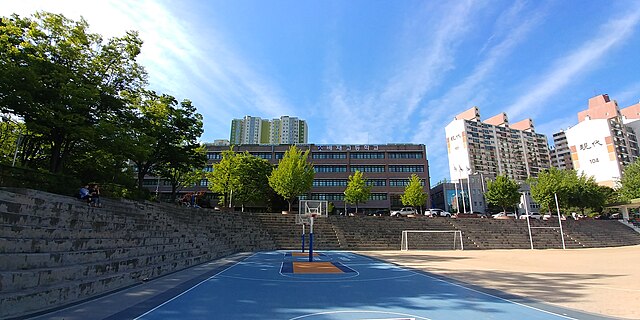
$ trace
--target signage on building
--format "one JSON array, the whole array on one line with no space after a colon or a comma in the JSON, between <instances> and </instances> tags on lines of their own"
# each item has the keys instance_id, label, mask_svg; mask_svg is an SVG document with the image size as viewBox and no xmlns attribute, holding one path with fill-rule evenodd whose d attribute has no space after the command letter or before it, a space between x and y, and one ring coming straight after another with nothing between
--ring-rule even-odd
<instances>
[{"instance_id":1,"label":"signage on building","mask_svg":"<svg viewBox=\"0 0 640 320\"><path fill-rule=\"evenodd\" d=\"M377 145L317 145L317 151L352 151L350 150L358 151L363 150L367 151L371 151L371 150L375 151L379 150L379 146Z\"/></svg>"}]
</instances>

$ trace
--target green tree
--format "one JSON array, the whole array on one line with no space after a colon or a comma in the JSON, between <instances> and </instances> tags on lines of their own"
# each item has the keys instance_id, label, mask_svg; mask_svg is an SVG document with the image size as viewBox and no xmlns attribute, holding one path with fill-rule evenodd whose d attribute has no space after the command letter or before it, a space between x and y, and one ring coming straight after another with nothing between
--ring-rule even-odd
<instances>
[{"instance_id":1,"label":"green tree","mask_svg":"<svg viewBox=\"0 0 640 320\"><path fill-rule=\"evenodd\" d=\"M206 175L209 182L208 188L214 192L222 196L219 203L225 208L229 207L233 188L236 184L235 181L236 177L235 172L237 165L237 154L233 150L233 145L229 150L222 152L222 157L221 161L213 165L213 171Z\"/></svg>"},{"instance_id":2,"label":"green tree","mask_svg":"<svg viewBox=\"0 0 640 320\"><path fill-rule=\"evenodd\" d=\"M404 192L401 196L401 201L404 206L419 207L422 212L422 208L425 204L428 198L428 194L424 192L424 189L422 185L421 180L416 174L412 174L409 183L405 188Z\"/></svg>"},{"instance_id":3,"label":"green tree","mask_svg":"<svg viewBox=\"0 0 640 320\"><path fill-rule=\"evenodd\" d=\"M369 198L371 187L367 185L367 180L363 176L362 172L357 169L354 174L349 176L348 180L348 184L344 192L345 198L344 198L347 203L354 204L356 205L356 213L358 213L358 204L362 202L366 202Z\"/></svg>"},{"instance_id":4,"label":"green tree","mask_svg":"<svg viewBox=\"0 0 640 320\"><path fill-rule=\"evenodd\" d=\"M173 146L174 152L168 153L164 163L158 166L157 171L159 176L169 181L172 188L170 201L174 203L178 191L187 186L191 186L197 184L204 176L203 169L206 163L206 151L203 146L189 145L183 145Z\"/></svg>"},{"instance_id":5,"label":"green tree","mask_svg":"<svg viewBox=\"0 0 640 320\"><path fill-rule=\"evenodd\" d=\"M550 169L542 171L537 178L530 178L528 182L530 186L532 198L543 208L547 208L547 212L551 212L555 211L552 209L555 205L555 195L557 195L559 207L567 208L569 203L569 195L573 186L575 186L577 182L577 176L574 170L560 170L552 166Z\"/></svg>"},{"instance_id":6,"label":"green tree","mask_svg":"<svg viewBox=\"0 0 640 320\"><path fill-rule=\"evenodd\" d=\"M577 208L583 215L586 208L590 208L596 210L603 207L607 196L603 190L595 181L594 177L588 177L583 174L576 176L575 180L571 177L570 181L574 181L574 185L570 186L568 197L569 205Z\"/></svg>"},{"instance_id":7,"label":"green tree","mask_svg":"<svg viewBox=\"0 0 640 320\"><path fill-rule=\"evenodd\" d=\"M303 152L295 146L291 146L286 152L276 168L274 169L269 177L269 184L275 192L287 200L289 207L289 211L291 211L292 203L298 195L308 192L311 188L315 174L312 164L307 161L309 150Z\"/></svg>"},{"instance_id":8,"label":"green tree","mask_svg":"<svg viewBox=\"0 0 640 320\"><path fill-rule=\"evenodd\" d=\"M161 166L177 166L173 169L185 170L183 164L189 167L201 167L200 160L204 159L195 151L199 146L198 139L203 131L202 117L188 99L179 104L174 97L166 94L160 95L152 91L144 90L127 96L129 102L132 109L130 113L125 114L118 120L121 125L112 126L104 130L109 134L104 134L104 144L110 144L112 148L125 156L136 165L138 188L142 188L144 177L155 172L159 175L162 170Z\"/></svg>"},{"instance_id":9,"label":"green tree","mask_svg":"<svg viewBox=\"0 0 640 320\"><path fill-rule=\"evenodd\" d=\"M496 181L489 181L487 185L487 190L485 194L485 198L488 203L501 207L505 213L507 208L508 207L512 207L519 203L520 199L519 187L517 181L501 175L496 177Z\"/></svg>"},{"instance_id":10,"label":"green tree","mask_svg":"<svg viewBox=\"0 0 640 320\"><path fill-rule=\"evenodd\" d=\"M620 196L621 200L628 200L640 198L640 159L637 159L634 163L627 165L624 170L621 181L621 186L618 191Z\"/></svg>"},{"instance_id":11,"label":"green tree","mask_svg":"<svg viewBox=\"0 0 640 320\"><path fill-rule=\"evenodd\" d=\"M266 160L245 152L236 156L236 161L234 185L233 201L240 204L243 212L246 204L261 202L265 202L270 188L268 178L273 169L272 165Z\"/></svg>"},{"instance_id":12,"label":"green tree","mask_svg":"<svg viewBox=\"0 0 640 320\"><path fill-rule=\"evenodd\" d=\"M136 61L142 43L136 32L128 32L122 37L109 39L105 42L100 35L88 32L89 25L85 20L74 21L57 14L38 12L31 18L22 18L16 15L1 18L0 27L0 93L0 112L15 114L23 119L28 131L33 134L24 155L47 154L49 172L62 172L68 159L74 155L79 144L95 139L95 127L102 118L119 112L123 104L121 93L137 89L146 83L146 72Z\"/></svg>"}]
</instances>

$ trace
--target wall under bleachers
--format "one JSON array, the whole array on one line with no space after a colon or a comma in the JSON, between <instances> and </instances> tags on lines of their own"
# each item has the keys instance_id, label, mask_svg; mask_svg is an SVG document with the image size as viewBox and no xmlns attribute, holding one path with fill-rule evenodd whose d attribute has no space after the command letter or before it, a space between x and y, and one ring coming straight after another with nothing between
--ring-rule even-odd
<instances>
[{"instance_id":1,"label":"wall under bleachers","mask_svg":"<svg viewBox=\"0 0 640 320\"><path fill-rule=\"evenodd\" d=\"M237 213L222 214L211 211L184 208L168 205L102 199L103 208L92 208L81 200L38 191L22 189L2 189L0 193L0 309L0 318L19 316L79 301L138 283L233 253L260 250L272 250L276 248L273 238L266 232L257 219Z\"/></svg>"},{"instance_id":2,"label":"wall under bleachers","mask_svg":"<svg viewBox=\"0 0 640 320\"><path fill-rule=\"evenodd\" d=\"M295 224L295 215L243 213L222 213L209 210L184 208L169 205L121 200L102 199L103 208L89 208L85 202L72 198L38 191L22 189L0 189L0 307L0 318L20 316L80 301L234 253L281 249L300 249L302 227ZM418 217L412 218L331 216L316 219L314 225L314 245L317 250L399 250L402 230L461 230L465 249L525 249L531 247L525 220L459 219ZM563 221L566 248L580 248L634 245L640 244L640 234L616 221L581 220L577 221ZM562 248L560 234L557 229L534 229L533 240L536 248ZM429 249L452 250L452 238L429 240ZM557 221L531 221L533 226L557 226Z\"/></svg>"}]
</instances>

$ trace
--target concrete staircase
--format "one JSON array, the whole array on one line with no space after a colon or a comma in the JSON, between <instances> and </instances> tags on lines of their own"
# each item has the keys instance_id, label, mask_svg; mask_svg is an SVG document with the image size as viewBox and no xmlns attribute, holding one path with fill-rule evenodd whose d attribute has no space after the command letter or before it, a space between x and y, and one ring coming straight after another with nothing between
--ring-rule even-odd
<instances>
[{"instance_id":1,"label":"concrete staircase","mask_svg":"<svg viewBox=\"0 0 640 320\"><path fill-rule=\"evenodd\" d=\"M27 189L0 189L0 307L0 318L17 317L80 301L234 253L281 249L299 250L301 245L301 226L295 223L295 215L270 214L224 213L161 204L102 199L104 208L89 208L85 202L72 198ZM465 250L529 248L530 244L525 220L466 219L428 218L423 216L412 218L331 216L316 219L314 225L314 246L316 250L399 250L403 230L462 230ZM640 244L640 234L616 221L580 220L576 221L563 221L566 248L622 246ZM533 229L534 248L562 248L560 232L556 229ZM452 250L453 237L449 234L441 237L434 236L413 242L412 249ZM557 221L531 221L533 227L556 227Z\"/></svg>"},{"instance_id":2,"label":"concrete staircase","mask_svg":"<svg viewBox=\"0 0 640 320\"><path fill-rule=\"evenodd\" d=\"M213 214L208 211L155 204L103 199L104 208L91 208L84 202L68 197L30 190L18 189L14 190L0 190L0 306L0 318L19 316L74 302L128 286L237 252L276 249L275 244L256 220L241 214Z\"/></svg>"}]
</instances>

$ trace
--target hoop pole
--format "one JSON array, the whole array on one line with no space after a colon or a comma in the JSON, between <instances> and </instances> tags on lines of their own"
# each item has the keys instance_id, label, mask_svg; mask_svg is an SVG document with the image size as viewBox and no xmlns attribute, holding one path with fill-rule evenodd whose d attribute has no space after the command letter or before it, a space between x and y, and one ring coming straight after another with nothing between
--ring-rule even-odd
<instances>
[{"instance_id":1,"label":"hoop pole","mask_svg":"<svg viewBox=\"0 0 640 320\"><path fill-rule=\"evenodd\" d=\"M302 251L304 254L305 250L305 226L303 221L302 226L302 232L301 236L302 244Z\"/></svg>"},{"instance_id":2,"label":"hoop pole","mask_svg":"<svg viewBox=\"0 0 640 320\"><path fill-rule=\"evenodd\" d=\"M313 214L310 218L310 225L309 244L309 262L312 262L313 260L313 227L314 219Z\"/></svg>"},{"instance_id":3,"label":"hoop pole","mask_svg":"<svg viewBox=\"0 0 640 320\"><path fill-rule=\"evenodd\" d=\"M560 214L558 201L556 192L554 194L556 205L560 230L562 241L563 250L565 250L566 249L564 236Z\"/></svg>"}]
</instances>

